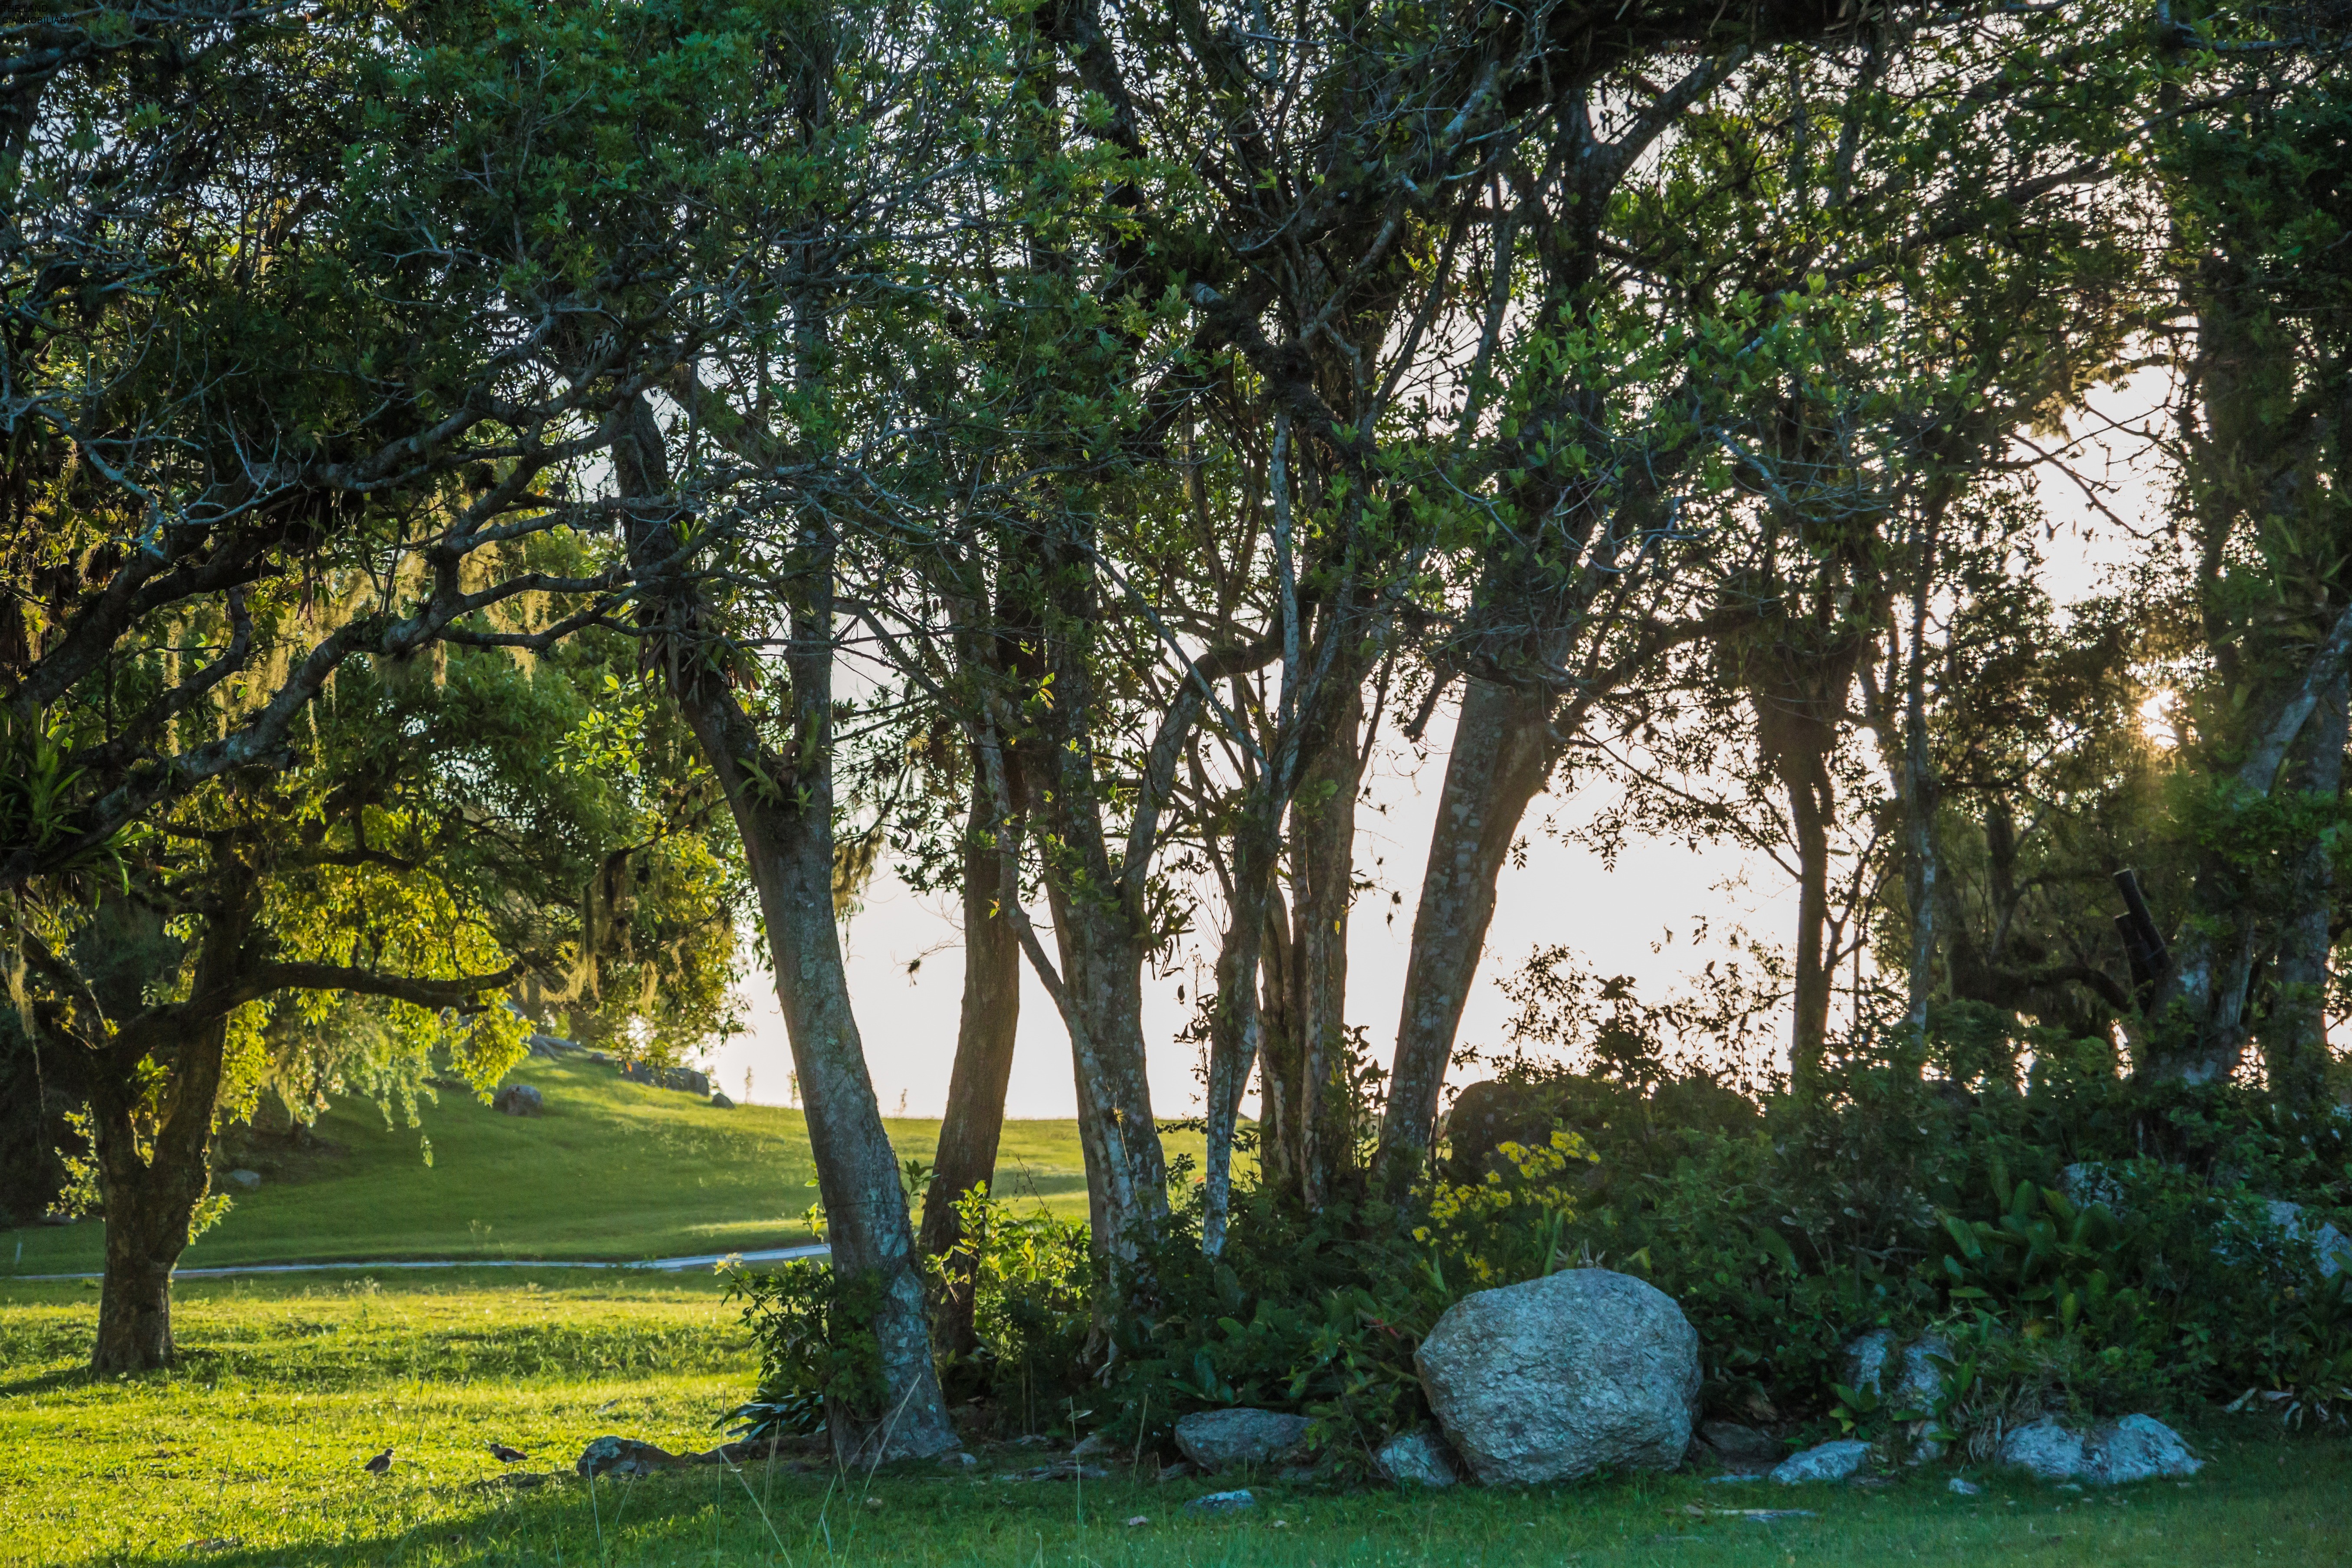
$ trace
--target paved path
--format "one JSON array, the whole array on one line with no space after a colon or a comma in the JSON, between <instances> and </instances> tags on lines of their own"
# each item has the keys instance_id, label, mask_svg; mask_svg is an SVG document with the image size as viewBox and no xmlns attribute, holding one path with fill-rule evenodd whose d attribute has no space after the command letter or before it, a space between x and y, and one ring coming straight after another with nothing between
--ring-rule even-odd
<instances>
[{"instance_id":1,"label":"paved path","mask_svg":"<svg viewBox=\"0 0 2352 1568\"><path fill-rule=\"evenodd\" d=\"M829 1257L829 1247L818 1244L734 1253L684 1256L632 1262L493 1259L302 1263L183 1268L174 1270L174 1279L280 1274L292 1272L499 1268L684 1270L712 1268L730 1258L749 1264ZM0 1275L0 1280L65 1280L100 1279L100 1273L83 1273Z\"/></svg>"}]
</instances>

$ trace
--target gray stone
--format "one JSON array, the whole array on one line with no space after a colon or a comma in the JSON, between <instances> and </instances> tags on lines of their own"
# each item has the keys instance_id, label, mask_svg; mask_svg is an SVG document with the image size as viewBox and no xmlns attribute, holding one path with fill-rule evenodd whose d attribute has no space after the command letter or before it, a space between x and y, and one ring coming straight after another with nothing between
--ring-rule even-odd
<instances>
[{"instance_id":1,"label":"gray stone","mask_svg":"<svg viewBox=\"0 0 2352 1568\"><path fill-rule=\"evenodd\" d=\"M2082 1472L2084 1456L2084 1434L2067 1428L2053 1418L2045 1418L2004 1433L1997 1453L2001 1464L2024 1470L2042 1480L2062 1480Z\"/></svg>"},{"instance_id":2,"label":"gray stone","mask_svg":"<svg viewBox=\"0 0 2352 1568\"><path fill-rule=\"evenodd\" d=\"M2322 1220L2315 1226L2305 1218L2303 1205L2283 1200L2269 1200L2265 1205L2269 1222L2291 1240L2307 1240L2316 1258L2318 1269L2323 1278L2333 1278L2352 1264L2352 1238L2347 1238L2334 1224Z\"/></svg>"},{"instance_id":3,"label":"gray stone","mask_svg":"<svg viewBox=\"0 0 2352 1568\"><path fill-rule=\"evenodd\" d=\"M1963 1496L1977 1496L1981 1494L1984 1489L1981 1485L1959 1477L1953 1477L1948 1484L1948 1490L1952 1493Z\"/></svg>"},{"instance_id":4,"label":"gray stone","mask_svg":"<svg viewBox=\"0 0 2352 1568\"><path fill-rule=\"evenodd\" d=\"M1671 1470L1682 1462L1697 1413L1700 1378L1697 1335L1674 1300L1645 1282L1606 1269L1580 1268L1465 1297L1441 1316L1415 1354L1429 1402L1454 1449L1486 1484L1532 1484L1580 1476L1602 1469Z\"/></svg>"},{"instance_id":5,"label":"gray stone","mask_svg":"<svg viewBox=\"0 0 2352 1568\"><path fill-rule=\"evenodd\" d=\"M1192 1500L1184 1506L1185 1512L1197 1515L1211 1515L1238 1512L1255 1507L1255 1500L1251 1491L1241 1489L1209 1494Z\"/></svg>"},{"instance_id":6,"label":"gray stone","mask_svg":"<svg viewBox=\"0 0 2352 1568\"><path fill-rule=\"evenodd\" d=\"M1175 1442L1185 1457L1204 1470L1211 1471L1241 1466L1263 1466L1296 1457L1309 1425L1306 1416L1244 1407L1196 1413L1181 1417L1174 1426Z\"/></svg>"},{"instance_id":7,"label":"gray stone","mask_svg":"<svg viewBox=\"0 0 2352 1568\"><path fill-rule=\"evenodd\" d=\"M1769 1480L1784 1485L1843 1481L1855 1474L1868 1459L1871 1445L1864 1441L1847 1438L1822 1444L1790 1456L1769 1473Z\"/></svg>"},{"instance_id":8,"label":"gray stone","mask_svg":"<svg viewBox=\"0 0 2352 1568\"><path fill-rule=\"evenodd\" d=\"M1845 1346L1844 1380L1848 1387L1876 1394L1885 1410L1930 1413L1942 1394L1942 1373L1934 1358L1952 1359L1952 1345L1944 1336L1930 1332L1904 1343L1890 1330L1880 1328L1862 1336Z\"/></svg>"},{"instance_id":9,"label":"gray stone","mask_svg":"<svg viewBox=\"0 0 2352 1568\"><path fill-rule=\"evenodd\" d=\"M529 1052L533 1058L552 1058L581 1052L583 1048L571 1040L541 1033L535 1033L529 1037L528 1045Z\"/></svg>"},{"instance_id":10,"label":"gray stone","mask_svg":"<svg viewBox=\"0 0 2352 1568\"><path fill-rule=\"evenodd\" d=\"M2078 1433L2048 1417L2006 1433L1999 1448L2000 1462L2049 1482L2084 1482L2105 1487L2158 1478L2178 1478L2195 1474L2202 1466L2170 1428L2145 1415L2135 1415Z\"/></svg>"},{"instance_id":11,"label":"gray stone","mask_svg":"<svg viewBox=\"0 0 2352 1568\"><path fill-rule=\"evenodd\" d=\"M1769 1433L1737 1422L1719 1420L1702 1423L1698 1436L1727 1466L1767 1465L1776 1462L1781 1456L1781 1442Z\"/></svg>"},{"instance_id":12,"label":"gray stone","mask_svg":"<svg viewBox=\"0 0 2352 1568\"><path fill-rule=\"evenodd\" d=\"M527 1084L514 1084L499 1089L492 1099L492 1109L503 1114L515 1117L537 1117L543 1114L544 1100L541 1091L534 1086Z\"/></svg>"},{"instance_id":13,"label":"gray stone","mask_svg":"<svg viewBox=\"0 0 2352 1568\"><path fill-rule=\"evenodd\" d=\"M1455 1485L1460 1478L1452 1456L1440 1435L1426 1429L1391 1436L1372 1455L1373 1468L1391 1484L1442 1488Z\"/></svg>"},{"instance_id":14,"label":"gray stone","mask_svg":"<svg viewBox=\"0 0 2352 1568\"><path fill-rule=\"evenodd\" d=\"M2120 1219L2126 1209L2125 1185L2121 1173L2101 1163L2084 1162L2069 1164L2061 1170L2058 1187L2063 1196L2079 1207L2101 1203Z\"/></svg>"},{"instance_id":15,"label":"gray stone","mask_svg":"<svg viewBox=\"0 0 2352 1568\"><path fill-rule=\"evenodd\" d=\"M599 1475L640 1476L683 1466L690 1461L649 1444L615 1436L604 1436L592 1441L575 1463L575 1471L583 1477L593 1478Z\"/></svg>"},{"instance_id":16,"label":"gray stone","mask_svg":"<svg viewBox=\"0 0 2352 1568\"><path fill-rule=\"evenodd\" d=\"M258 1173L247 1169L235 1169L226 1173L226 1181L246 1191L257 1191L262 1184L263 1178Z\"/></svg>"},{"instance_id":17,"label":"gray stone","mask_svg":"<svg viewBox=\"0 0 2352 1568\"><path fill-rule=\"evenodd\" d=\"M714 1090L710 1096L709 1104L713 1109L728 1110L736 1108L736 1102L722 1091Z\"/></svg>"},{"instance_id":18,"label":"gray stone","mask_svg":"<svg viewBox=\"0 0 2352 1568\"><path fill-rule=\"evenodd\" d=\"M2133 1415L2095 1430L2086 1447L2087 1471L2081 1479L2095 1485L2115 1485L2161 1478L2177 1479L2195 1475L2202 1467L2179 1436L2166 1425L2144 1415Z\"/></svg>"},{"instance_id":19,"label":"gray stone","mask_svg":"<svg viewBox=\"0 0 2352 1568\"><path fill-rule=\"evenodd\" d=\"M633 1081L694 1094L707 1098L713 1092L708 1075L700 1071L680 1067L663 1067L636 1062L625 1062L622 1067L623 1077Z\"/></svg>"},{"instance_id":20,"label":"gray stone","mask_svg":"<svg viewBox=\"0 0 2352 1568\"><path fill-rule=\"evenodd\" d=\"M1098 1431L1087 1436L1077 1442L1071 1450L1071 1458L1081 1460L1099 1459L1113 1457L1118 1448L1108 1432Z\"/></svg>"}]
</instances>

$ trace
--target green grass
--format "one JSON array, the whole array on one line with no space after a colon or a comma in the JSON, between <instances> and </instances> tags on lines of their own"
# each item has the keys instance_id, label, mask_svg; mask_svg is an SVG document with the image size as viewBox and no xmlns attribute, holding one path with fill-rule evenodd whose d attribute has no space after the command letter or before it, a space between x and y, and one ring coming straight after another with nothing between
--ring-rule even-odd
<instances>
[{"instance_id":1,"label":"green grass","mask_svg":"<svg viewBox=\"0 0 2352 1568\"><path fill-rule=\"evenodd\" d=\"M274 1161L259 1191L235 1194L232 1212L184 1255L184 1268L275 1262L443 1258L634 1259L786 1246L812 1238L803 1215L816 1196L803 1119L798 1110L751 1106L718 1110L693 1095L629 1083L604 1065L531 1059L511 1078L541 1089L547 1113L537 1119L506 1117L460 1092L421 1106L421 1127L391 1126L372 1103L339 1100L316 1128L332 1151ZM997 1189L1073 1215L1085 1212L1084 1168L1073 1121L1014 1121L1006 1124ZM0 1233L0 1275L97 1269L103 1259L98 1224L39 1226ZM908 1119L886 1123L900 1160L930 1157L939 1122ZM1200 1138L1171 1138L1171 1152Z\"/></svg>"},{"instance_id":2,"label":"green grass","mask_svg":"<svg viewBox=\"0 0 2352 1568\"><path fill-rule=\"evenodd\" d=\"M2352 1447L2340 1439L2285 1439L2252 1426L2199 1433L2212 1465L2195 1482L2071 1494L1992 1478L1981 1498L1950 1496L1940 1468L1875 1490L1707 1486L1684 1477L1602 1481L1523 1492L1351 1493L1255 1479L1260 1507L1234 1520L1195 1520L1181 1505L1223 1481L1007 1482L995 1476L1037 1461L1043 1449L993 1450L975 1473L921 1467L873 1478L709 1468L591 1489L567 1474L582 1446L608 1431L688 1449L709 1443L714 1417L749 1386L751 1354L713 1279L517 1272L365 1280L195 1280L180 1291L184 1366L166 1375L92 1381L76 1369L92 1324L94 1296L76 1285L0 1285L0 1564L66 1568L207 1562L224 1568L1330 1568L1339 1565L1739 1565L2337 1563L2352 1561ZM481 1447L497 1438L567 1478L536 1491L483 1487L499 1469ZM1804 1507L1820 1517L1763 1524L1687 1510L1750 1506ZM361 1460L389 1444L398 1451L389 1477L366 1477ZM242 1544L199 1557L189 1543L229 1536Z\"/></svg>"}]
</instances>

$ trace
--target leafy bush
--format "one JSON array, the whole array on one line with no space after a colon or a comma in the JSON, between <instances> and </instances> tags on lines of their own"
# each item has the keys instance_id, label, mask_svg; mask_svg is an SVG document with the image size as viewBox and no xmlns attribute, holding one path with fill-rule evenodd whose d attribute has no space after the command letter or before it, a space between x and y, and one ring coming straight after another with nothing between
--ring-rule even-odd
<instances>
[{"instance_id":1,"label":"leafy bush","mask_svg":"<svg viewBox=\"0 0 2352 1568\"><path fill-rule=\"evenodd\" d=\"M956 1260L970 1269L974 1291L974 1327L979 1348L959 1363L942 1366L942 1377L960 1395L990 1395L1028 1432L1051 1420L1085 1387L1084 1355L1093 1331L1095 1268L1087 1225L1041 1213L1024 1213L992 1196L981 1184L956 1202L961 1232Z\"/></svg>"},{"instance_id":2,"label":"leafy bush","mask_svg":"<svg viewBox=\"0 0 2352 1568\"><path fill-rule=\"evenodd\" d=\"M761 1354L761 1377L752 1399L729 1412L720 1420L737 1423L735 1436L756 1443L823 1430L829 1404L838 1401L856 1410L878 1410L886 1402L879 1349L869 1325L881 1302L878 1280L870 1274L844 1281L824 1262L795 1258L772 1270L737 1271L730 1276L729 1301L742 1301L742 1317Z\"/></svg>"}]
</instances>

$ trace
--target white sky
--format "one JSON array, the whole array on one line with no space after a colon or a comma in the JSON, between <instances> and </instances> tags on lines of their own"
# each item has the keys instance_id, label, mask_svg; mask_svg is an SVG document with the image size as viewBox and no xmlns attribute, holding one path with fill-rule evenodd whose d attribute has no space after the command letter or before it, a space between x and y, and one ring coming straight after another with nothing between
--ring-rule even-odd
<instances>
[{"instance_id":1,"label":"white sky","mask_svg":"<svg viewBox=\"0 0 2352 1568\"><path fill-rule=\"evenodd\" d=\"M1594 855L1541 829L1548 814L1566 826L1586 819L1601 802L1543 796L1522 825L1527 863L1503 869L1484 960L1465 1011L1460 1039L1485 1048L1502 1047L1509 1006L1496 984L1540 944L1567 944L1597 973L1634 975L1645 1000L1660 1000L1720 950L1660 942L1703 915L1718 933L1741 926L1765 940L1782 940L1794 916L1794 886L1773 863L1721 845L1693 851L1681 843L1641 838L1626 843L1611 870ZM955 1047L962 973L957 900L952 893L917 896L884 867L845 931L850 984L876 1088L886 1114L941 1115ZM1360 898L1350 927L1349 1023L1362 1025L1383 1061L1393 1047L1413 911L1454 717L1443 708L1431 722L1426 756L1418 759L1386 732L1368 774L1372 797L1360 814L1357 867L1378 885ZM2104 503L2127 521L2152 515L2154 473L2142 442L2101 431L2141 421L2167 393L2160 376L2147 372L2118 391L2095 395L2074 452L2078 474L2109 489ZM2106 572L2142 547L2099 515L2072 479L2045 472L2039 481L2043 506L2059 534L2047 544L2045 585L2061 604L2095 591ZM1024 968L1023 1011L1006 1113L1014 1118L1066 1118L1076 1114L1067 1040L1050 1001ZM747 979L743 1004L751 1027L712 1053L716 1084L730 1095L764 1103L785 1102L792 1058L765 972ZM1201 1112L1196 1053L1171 1042L1191 1009L1175 999L1180 982L1192 996L1203 974L1147 977L1145 995L1155 1111L1167 1118Z\"/></svg>"}]
</instances>

